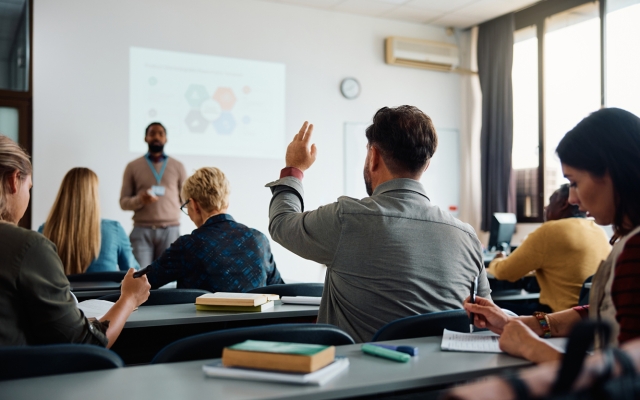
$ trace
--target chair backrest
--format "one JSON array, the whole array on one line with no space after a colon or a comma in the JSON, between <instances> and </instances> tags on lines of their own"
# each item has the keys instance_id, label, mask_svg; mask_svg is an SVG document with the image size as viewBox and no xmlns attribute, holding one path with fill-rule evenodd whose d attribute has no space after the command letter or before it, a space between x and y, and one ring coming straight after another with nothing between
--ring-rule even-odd
<instances>
[{"instance_id":1,"label":"chair backrest","mask_svg":"<svg viewBox=\"0 0 640 400\"><path fill-rule=\"evenodd\" d=\"M594 275L592 275L585 280L582 286L579 296L579 301L578 305L582 306L584 305L588 305L589 303L590 289L590 285L587 285L592 282L593 276Z\"/></svg>"},{"instance_id":2,"label":"chair backrest","mask_svg":"<svg viewBox=\"0 0 640 400\"><path fill-rule=\"evenodd\" d=\"M290 284L279 284L256 288L248 291L248 293L276 294L280 296L299 296L322 297L324 285L321 283L292 283Z\"/></svg>"},{"instance_id":3,"label":"chair backrest","mask_svg":"<svg viewBox=\"0 0 640 400\"><path fill-rule=\"evenodd\" d=\"M373 342L378 341L405 339L433 336L441 336L444 329L461 332L469 332L470 321L464 309L458 309L412 316L393 321L384 326L376 332L372 339Z\"/></svg>"},{"instance_id":4,"label":"chair backrest","mask_svg":"<svg viewBox=\"0 0 640 400\"><path fill-rule=\"evenodd\" d=\"M79 274L67 275L69 282L96 282L100 281L113 282L120 283L124 278L126 274L126 271L109 271L107 272L99 272L87 273Z\"/></svg>"},{"instance_id":5,"label":"chair backrest","mask_svg":"<svg viewBox=\"0 0 640 400\"><path fill-rule=\"evenodd\" d=\"M212 332L193 336L179 340L161 349L151 362L152 364L188 361L221 357L223 348L248 340L258 340L327 345L338 345L355 344L354 340L347 333L332 325L324 324L280 324L232 329Z\"/></svg>"},{"instance_id":6,"label":"chair backrest","mask_svg":"<svg viewBox=\"0 0 640 400\"><path fill-rule=\"evenodd\" d=\"M151 290L150 295L147 301L140 306L162 305L195 303L195 299L201 295L211 293L205 290L195 289L159 289L155 290ZM116 302L120 298L120 293L115 293L98 298L98 300L104 300Z\"/></svg>"},{"instance_id":7,"label":"chair backrest","mask_svg":"<svg viewBox=\"0 0 640 400\"><path fill-rule=\"evenodd\" d=\"M107 349L93 345L81 344L56 344L56 345L0 347L0 380L16 379L97 370L119 368L124 366L122 359L115 353Z\"/></svg>"}]
</instances>

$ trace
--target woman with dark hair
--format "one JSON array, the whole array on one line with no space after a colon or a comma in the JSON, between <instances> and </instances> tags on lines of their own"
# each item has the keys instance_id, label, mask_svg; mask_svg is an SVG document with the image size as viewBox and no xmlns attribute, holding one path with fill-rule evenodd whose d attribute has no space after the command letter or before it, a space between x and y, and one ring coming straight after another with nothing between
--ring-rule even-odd
<instances>
[{"instance_id":1,"label":"woman with dark hair","mask_svg":"<svg viewBox=\"0 0 640 400\"><path fill-rule=\"evenodd\" d=\"M624 110L612 108L594 112L566 134L557 147L557 152L561 161L564 175L570 182L569 203L578 205L581 211L586 211L600 225L614 225L614 235L610 242L615 245L608 257L597 270L593 280L589 306L580 306L550 314L537 312L532 316L509 317L489 300L478 298L476 304L465 303L465 309L475 315L474 323L477 327L489 329L501 335L500 346L503 351L537 362L561 359L561 354L540 337L567 336L574 325L583 318L590 318L609 322L613 329L612 337L614 344L623 343L640 336L640 276L640 118Z\"/></svg>"}]
</instances>

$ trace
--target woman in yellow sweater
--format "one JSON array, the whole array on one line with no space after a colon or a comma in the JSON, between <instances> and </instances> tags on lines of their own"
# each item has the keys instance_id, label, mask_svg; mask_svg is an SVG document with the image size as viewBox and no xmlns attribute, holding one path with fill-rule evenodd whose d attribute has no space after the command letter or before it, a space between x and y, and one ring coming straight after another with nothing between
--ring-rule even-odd
<instances>
[{"instance_id":1,"label":"woman in yellow sweater","mask_svg":"<svg viewBox=\"0 0 640 400\"><path fill-rule=\"evenodd\" d=\"M531 315L534 311L555 312L565 310L577 305L581 288L585 279L594 274L600 264L610 253L611 247L604 231L591 220L584 218L585 214L578 210L578 206L568 204L569 185L565 184L552 194L550 202L545 211L545 223L532 233L527 238L509 257L498 256L490 264L487 271L497 279L515 282L533 270L540 287L540 296L539 303L514 303L496 302L499 306L509 309L519 315Z\"/></svg>"}]
</instances>

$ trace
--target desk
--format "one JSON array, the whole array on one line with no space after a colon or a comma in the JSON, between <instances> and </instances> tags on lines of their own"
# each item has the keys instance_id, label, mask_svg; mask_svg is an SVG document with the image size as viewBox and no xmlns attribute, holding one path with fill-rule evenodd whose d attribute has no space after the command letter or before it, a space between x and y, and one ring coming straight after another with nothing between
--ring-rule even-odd
<instances>
[{"instance_id":1,"label":"desk","mask_svg":"<svg viewBox=\"0 0 640 400\"><path fill-rule=\"evenodd\" d=\"M120 283L113 282L109 281L94 281L90 282L70 282L70 290L73 292L87 291L110 290L120 290Z\"/></svg>"},{"instance_id":2,"label":"desk","mask_svg":"<svg viewBox=\"0 0 640 400\"><path fill-rule=\"evenodd\" d=\"M517 301L534 300L538 300L540 296L540 293L530 293L523 289L518 293L513 293L512 294L510 290L507 295L501 295L499 291L494 294L496 295L492 294L492 301Z\"/></svg>"},{"instance_id":3,"label":"desk","mask_svg":"<svg viewBox=\"0 0 640 400\"><path fill-rule=\"evenodd\" d=\"M226 312L196 311L194 304L185 304L150 306L142 306L129 317L120 336L111 349L119 354L127 364L137 364L150 362L157 352L165 346L179 339L202 333L224 329L284 323L314 323L317 318L319 306L283 304L277 300L273 309L260 312Z\"/></svg>"},{"instance_id":4,"label":"desk","mask_svg":"<svg viewBox=\"0 0 640 400\"><path fill-rule=\"evenodd\" d=\"M483 376L530 365L527 361L502 354L446 352L440 350L440 336L384 342L396 344L408 344L419 347L419 356L404 364L363 354L360 350L360 345L337 346L337 355L346 356L350 359L350 369L322 387L309 387L281 384L206 378L201 369L202 365L212 360L206 360L178 363L130 367L118 369L0 382L0 399L39 398L54 400L59 399L91 399L98 395L103 398L146 400L193 399L218 399L233 400L256 399L335 399L369 395L375 398L392 397L400 391L417 390L425 391L441 389L445 385L450 385Z\"/></svg>"}]
</instances>

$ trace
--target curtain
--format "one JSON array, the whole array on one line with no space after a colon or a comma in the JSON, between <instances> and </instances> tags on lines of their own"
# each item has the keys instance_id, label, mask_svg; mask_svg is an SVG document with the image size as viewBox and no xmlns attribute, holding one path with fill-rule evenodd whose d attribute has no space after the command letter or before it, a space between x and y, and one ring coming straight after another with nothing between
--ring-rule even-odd
<instances>
[{"instance_id":1,"label":"curtain","mask_svg":"<svg viewBox=\"0 0 640 400\"><path fill-rule=\"evenodd\" d=\"M474 73L466 73L461 76L461 118L460 141L461 178L460 185L460 204L459 219L470 224L479 233L481 220L481 182L480 165L481 99L482 99L478 75ZM477 49L478 27L459 32L458 40L460 52L460 68L469 71L477 71Z\"/></svg>"},{"instance_id":2,"label":"curtain","mask_svg":"<svg viewBox=\"0 0 640 400\"><path fill-rule=\"evenodd\" d=\"M496 212L508 212L509 202L513 132L513 113L512 74L514 34L515 26L513 13L479 25L477 51L479 79L482 93L481 163L482 209L481 230L489 230L492 216Z\"/></svg>"}]
</instances>

